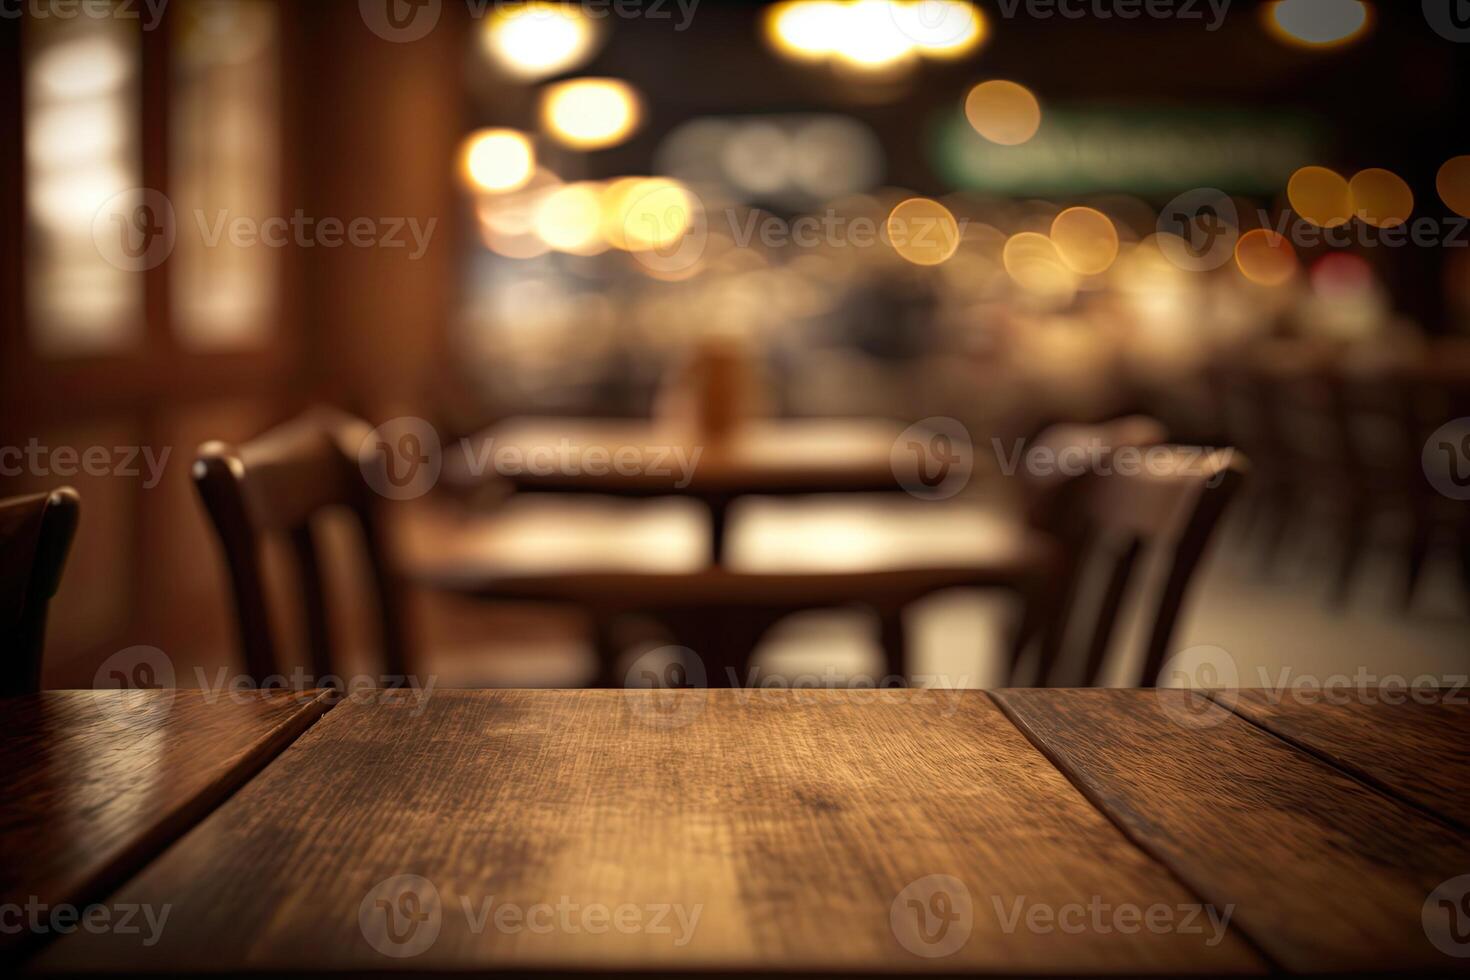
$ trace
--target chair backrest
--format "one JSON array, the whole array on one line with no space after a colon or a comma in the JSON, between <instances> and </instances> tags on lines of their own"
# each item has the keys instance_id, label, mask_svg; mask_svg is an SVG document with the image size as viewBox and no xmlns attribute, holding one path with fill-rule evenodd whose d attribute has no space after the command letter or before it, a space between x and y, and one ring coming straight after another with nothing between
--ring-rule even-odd
<instances>
[{"instance_id":1,"label":"chair backrest","mask_svg":"<svg viewBox=\"0 0 1470 980\"><path fill-rule=\"evenodd\" d=\"M3 665L0 669L0 696L14 696L38 691L45 643L46 618L49 601L58 589L79 516L79 497L75 490L67 487L45 493L0 500L0 638L3 649Z\"/></svg>"},{"instance_id":2,"label":"chair backrest","mask_svg":"<svg viewBox=\"0 0 1470 980\"><path fill-rule=\"evenodd\" d=\"M1058 496L1059 537L1066 560L1057 580L1049 626L1043 635L1040 665L1042 682L1097 684L1108 661L1116 629L1131 591L1140 592L1134 581L1142 578L1151 588L1133 597L1141 606L1145 639L1139 683L1154 684L1164 666L1187 591L1216 526L1247 474L1246 460L1236 451L1157 445L1128 454L1114 453L1104 472L1094 472L1068 483ZM1140 575L1155 559L1161 567L1157 579Z\"/></svg>"},{"instance_id":3,"label":"chair backrest","mask_svg":"<svg viewBox=\"0 0 1470 980\"><path fill-rule=\"evenodd\" d=\"M335 675L332 638L327 608L327 584L313 526L326 511L349 513L360 532L379 622L384 668L388 676L404 676L408 659L405 620L386 560L381 530L375 519L373 494L358 465L357 450L370 427L350 416L327 409L314 409L237 447L214 441L201 445L193 469L194 482L222 545L232 587L239 635L247 672L258 682L285 669L273 624L261 552L267 540L275 535L289 542L300 594L310 668L318 679Z\"/></svg>"},{"instance_id":4,"label":"chair backrest","mask_svg":"<svg viewBox=\"0 0 1470 980\"><path fill-rule=\"evenodd\" d=\"M1032 443L1032 448L1045 450L1057 464L1043 472L1022 471L1023 485L1026 498L1026 520L1035 529L1055 535L1065 532L1065 507L1069 504L1067 488L1076 477L1067 464L1069 454L1079 453L1099 461L1105 460L1120 447L1145 448L1163 443L1169 435L1162 422L1145 415L1131 415L1096 424L1064 423L1050 426L1038 433Z\"/></svg>"}]
</instances>

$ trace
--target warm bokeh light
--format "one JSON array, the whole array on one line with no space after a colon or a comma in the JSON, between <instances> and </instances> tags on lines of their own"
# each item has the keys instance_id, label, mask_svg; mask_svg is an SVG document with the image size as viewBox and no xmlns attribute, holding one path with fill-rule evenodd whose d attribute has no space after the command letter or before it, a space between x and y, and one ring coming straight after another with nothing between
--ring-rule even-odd
<instances>
[{"instance_id":1,"label":"warm bokeh light","mask_svg":"<svg viewBox=\"0 0 1470 980\"><path fill-rule=\"evenodd\" d=\"M1307 221L1324 228L1336 227L1347 223L1355 213L1348 181L1332 170L1317 166L1308 166L1295 171L1288 184L1288 198L1293 209Z\"/></svg>"},{"instance_id":2,"label":"warm bokeh light","mask_svg":"<svg viewBox=\"0 0 1470 980\"><path fill-rule=\"evenodd\" d=\"M901 258L918 265L937 265L949 259L956 252L960 237L960 229L952 213L939 202L926 198L912 198L899 203L889 215L886 226L890 243Z\"/></svg>"},{"instance_id":3,"label":"warm bokeh light","mask_svg":"<svg viewBox=\"0 0 1470 980\"><path fill-rule=\"evenodd\" d=\"M519 189L530 180L535 170L535 155L530 141L524 133L510 129L484 129L471 134L465 141L461 153L461 171L472 187L486 192L501 193Z\"/></svg>"},{"instance_id":4,"label":"warm bokeh light","mask_svg":"<svg viewBox=\"0 0 1470 980\"><path fill-rule=\"evenodd\" d=\"M600 32L599 27L577 4L552 2L529 2L512 6L500 7L485 21L482 42L492 61L505 73L520 79L535 80L567 71L584 63L595 51Z\"/></svg>"},{"instance_id":5,"label":"warm bokeh light","mask_svg":"<svg viewBox=\"0 0 1470 980\"><path fill-rule=\"evenodd\" d=\"M1108 270L1116 259L1119 251L1119 237L1116 228L1108 217L1095 209L1084 207L1074 207L1063 211L1054 221L1051 228L1051 238L1061 259L1072 271L1082 275L1098 275Z\"/></svg>"},{"instance_id":6,"label":"warm bokeh light","mask_svg":"<svg viewBox=\"0 0 1470 980\"><path fill-rule=\"evenodd\" d=\"M787 0L767 7L764 16L764 29L769 43L784 55L797 60L820 60L833 53L844 15L843 4L834 0Z\"/></svg>"},{"instance_id":7,"label":"warm bokeh light","mask_svg":"<svg viewBox=\"0 0 1470 980\"><path fill-rule=\"evenodd\" d=\"M1030 140L1038 131L1041 120L1040 105L1035 95L1028 89L1016 83L1002 80L992 80L976 85L968 94L965 101L965 114L971 126L982 136L994 143L1010 146L1022 144Z\"/></svg>"},{"instance_id":8,"label":"warm bokeh light","mask_svg":"<svg viewBox=\"0 0 1470 980\"><path fill-rule=\"evenodd\" d=\"M1325 255L1313 265L1310 272L1310 278L1314 292L1323 299L1348 301L1359 299L1372 290L1374 282L1374 274L1368 262L1360 256L1344 252L1339 252Z\"/></svg>"},{"instance_id":9,"label":"warm bokeh light","mask_svg":"<svg viewBox=\"0 0 1470 980\"><path fill-rule=\"evenodd\" d=\"M1291 280L1297 272L1298 264L1295 251L1288 240L1283 236L1267 229L1254 229L1242 235L1236 245L1235 256L1238 268L1247 279L1259 285L1270 286L1280 286Z\"/></svg>"},{"instance_id":10,"label":"warm bokeh light","mask_svg":"<svg viewBox=\"0 0 1470 980\"><path fill-rule=\"evenodd\" d=\"M562 252L578 255L593 255L605 250L607 245L601 233L602 215L601 206L602 190L597 184L590 182L579 182L560 187L547 194L537 206L533 220L533 227L537 236L550 247Z\"/></svg>"},{"instance_id":11,"label":"warm bokeh light","mask_svg":"<svg viewBox=\"0 0 1470 980\"><path fill-rule=\"evenodd\" d=\"M691 192L680 182L666 178L623 178L615 181L604 190L601 200L603 234L609 243L622 250L637 251L672 248L692 225L698 205Z\"/></svg>"},{"instance_id":12,"label":"warm bokeh light","mask_svg":"<svg viewBox=\"0 0 1470 980\"><path fill-rule=\"evenodd\" d=\"M1404 180L1388 170L1372 167L1356 174L1349 183L1355 215L1365 223L1381 228L1391 227L1405 223L1413 213L1414 197L1412 191Z\"/></svg>"},{"instance_id":13,"label":"warm bokeh light","mask_svg":"<svg viewBox=\"0 0 1470 980\"><path fill-rule=\"evenodd\" d=\"M1334 47L1354 42L1366 32L1371 22L1371 11L1367 3L1357 0L1281 0L1270 5L1265 12L1268 25L1279 38L1296 45L1315 48Z\"/></svg>"},{"instance_id":14,"label":"warm bokeh light","mask_svg":"<svg viewBox=\"0 0 1470 980\"><path fill-rule=\"evenodd\" d=\"M598 149L613 146L626 140L639 125L641 114L641 101L635 90L625 82L609 78L581 78L551 86L544 92L542 100L542 121L548 132L561 143L581 150Z\"/></svg>"},{"instance_id":15,"label":"warm bokeh light","mask_svg":"<svg viewBox=\"0 0 1470 980\"><path fill-rule=\"evenodd\" d=\"M914 41L902 33L894 19L892 5L886 0L858 0L841 7L842 15L832 46L832 54L843 63L860 69L875 70L888 69L913 56L915 52Z\"/></svg>"},{"instance_id":16,"label":"warm bokeh light","mask_svg":"<svg viewBox=\"0 0 1470 980\"><path fill-rule=\"evenodd\" d=\"M481 196L475 204L482 242L493 252L506 258L527 259L546 254L551 246L541 238L534 226L539 207L547 196L563 186L559 177L544 168L537 168L526 183L512 192Z\"/></svg>"},{"instance_id":17,"label":"warm bokeh light","mask_svg":"<svg viewBox=\"0 0 1470 980\"><path fill-rule=\"evenodd\" d=\"M1002 255L1004 268L1013 281L1029 292L1048 297L1069 297L1077 288L1076 276L1062 260L1053 241L1046 235L1034 232L1022 232L1010 237L1005 244Z\"/></svg>"},{"instance_id":18,"label":"warm bokeh light","mask_svg":"<svg viewBox=\"0 0 1470 980\"><path fill-rule=\"evenodd\" d=\"M28 82L37 93L47 98L62 99L88 98L108 93L122 84L132 72L132 66L110 37L99 34L52 46L36 57L28 72Z\"/></svg>"},{"instance_id":19,"label":"warm bokeh light","mask_svg":"<svg viewBox=\"0 0 1470 980\"><path fill-rule=\"evenodd\" d=\"M867 70L886 70L918 56L942 60L962 57L978 48L989 32L984 16L974 4L963 0L788 0L766 8L763 27L768 44L784 56L798 61L818 61L834 58L849 66Z\"/></svg>"},{"instance_id":20,"label":"warm bokeh light","mask_svg":"<svg viewBox=\"0 0 1470 980\"><path fill-rule=\"evenodd\" d=\"M1461 217L1470 217L1470 155L1454 157L1445 163L1438 172L1436 182L1438 192L1445 205Z\"/></svg>"},{"instance_id":21,"label":"warm bokeh light","mask_svg":"<svg viewBox=\"0 0 1470 980\"><path fill-rule=\"evenodd\" d=\"M916 50L923 56L943 60L963 57L978 48L987 37L989 29L983 14L974 4L957 0L907 0L891 4L891 15L901 32L912 41Z\"/></svg>"}]
</instances>

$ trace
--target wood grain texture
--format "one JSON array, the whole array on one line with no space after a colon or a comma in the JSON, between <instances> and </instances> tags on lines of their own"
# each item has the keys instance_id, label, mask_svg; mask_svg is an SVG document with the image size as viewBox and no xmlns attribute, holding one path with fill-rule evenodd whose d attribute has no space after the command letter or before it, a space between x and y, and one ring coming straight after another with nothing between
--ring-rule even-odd
<instances>
[{"instance_id":1,"label":"wood grain texture","mask_svg":"<svg viewBox=\"0 0 1470 980\"><path fill-rule=\"evenodd\" d=\"M1324 758L1386 792L1413 803L1456 825L1461 831L1470 831L1470 724L1470 691L1424 690L1376 690L1327 692L1243 690L1220 699L1231 710L1294 744Z\"/></svg>"},{"instance_id":2,"label":"wood grain texture","mask_svg":"<svg viewBox=\"0 0 1470 980\"><path fill-rule=\"evenodd\" d=\"M646 973L791 971L842 976L964 971L1053 974L1257 972L1264 964L1233 934L1026 928L1032 907L1190 905L1196 898L1111 826L980 692L687 690L438 692L424 702L402 691L380 704L343 703L216 812L114 896L114 900L173 905L163 940L150 949L116 936L76 934L52 945L38 963L43 970L410 970L416 972L574 970ZM582 915L599 905L641 928L592 932ZM916 908L937 913L923 920L936 944L964 941L947 957L919 935ZM528 913L530 923L495 925L508 906ZM931 875L951 875L939 899L923 887ZM655 924L650 907L680 907ZM1023 919L1009 932L1004 924L1018 907Z\"/></svg>"},{"instance_id":3,"label":"wood grain texture","mask_svg":"<svg viewBox=\"0 0 1470 980\"><path fill-rule=\"evenodd\" d=\"M213 697L193 690L101 690L46 692L0 702L0 726L6 751L0 758L0 778L7 790L0 804L0 904L83 904L102 897L174 840L313 722L328 707L328 693L253 692ZM0 930L0 961L44 939L28 930Z\"/></svg>"},{"instance_id":4,"label":"wood grain texture","mask_svg":"<svg viewBox=\"0 0 1470 980\"><path fill-rule=\"evenodd\" d=\"M1193 890L1218 906L1235 905L1235 922L1275 963L1292 971L1455 971L1470 964L1439 952L1428 939L1420 914L1436 886L1470 869L1470 841L1413 809L1288 744L1203 697L1179 689L1059 691L1013 689L994 695L1022 729L1130 836L1173 869Z\"/></svg>"}]
</instances>

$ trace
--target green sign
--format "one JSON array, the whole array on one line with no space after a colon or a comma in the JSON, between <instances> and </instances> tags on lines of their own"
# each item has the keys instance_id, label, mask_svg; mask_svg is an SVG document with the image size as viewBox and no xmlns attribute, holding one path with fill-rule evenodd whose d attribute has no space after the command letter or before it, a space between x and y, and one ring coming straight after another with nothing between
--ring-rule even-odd
<instances>
[{"instance_id":1,"label":"green sign","mask_svg":"<svg viewBox=\"0 0 1470 980\"><path fill-rule=\"evenodd\" d=\"M1029 142L1016 146L997 145L980 136L959 112L939 119L934 140L936 171L956 188L1013 195L1037 195L1111 192L1147 195L1173 194L1193 187L1214 187L1233 194L1278 193L1298 167L1321 161L1321 128L1315 121L1295 115L1221 111L1068 108L1044 108L1041 129Z\"/></svg>"}]
</instances>

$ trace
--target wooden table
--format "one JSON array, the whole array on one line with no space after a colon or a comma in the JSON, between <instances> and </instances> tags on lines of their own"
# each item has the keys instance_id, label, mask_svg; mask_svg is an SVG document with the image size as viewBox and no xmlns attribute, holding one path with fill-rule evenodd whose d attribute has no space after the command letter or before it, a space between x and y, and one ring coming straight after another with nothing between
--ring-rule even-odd
<instances>
[{"instance_id":1,"label":"wooden table","mask_svg":"<svg viewBox=\"0 0 1470 980\"><path fill-rule=\"evenodd\" d=\"M0 801L0 907L88 902L104 896L180 836L302 733L329 705L324 693L256 693L208 697L198 691L60 691L0 701L0 779L6 790ZM0 960L40 938L28 930L17 931L0 914Z\"/></svg>"},{"instance_id":2,"label":"wooden table","mask_svg":"<svg viewBox=\"0 0 1470 980\"><path fill-rule=\"evenodd\" d=\"M341 702L257 775L107 899L171 911L158 939L80 932L54 939L29 966L42 973L295 972L312 971L523 974L897 976L942 972L994 975L1245 975L1269 972L1451 973L1466 967L1470 842L1444 786L1466 786L1470 710L1460 703L1276 704L1265 694L1212 700L1178 691L599 691L399 692Z\"/></svg>"},{"instance_id":3,"label":"wooden table","mask_svg":"<svg viewBox=\"0 0 1470 980\"><path fill-rule=\"evenodd\" d=\"M731 436L715 441L700 439L685 428L651 422L576 418L525 417L508 420L465 442L464 452L446 458L446 478L460 482L473 481L490 471L525 491L586 493L636 497L687 496L700 500L710 511L710 553L715 564L723 559L727 510L733 498L753 494L784 495L902 491L890 459L901 427L885 421L840 419L762 420L743 423Z\"/></svg>"}]
</instances>

